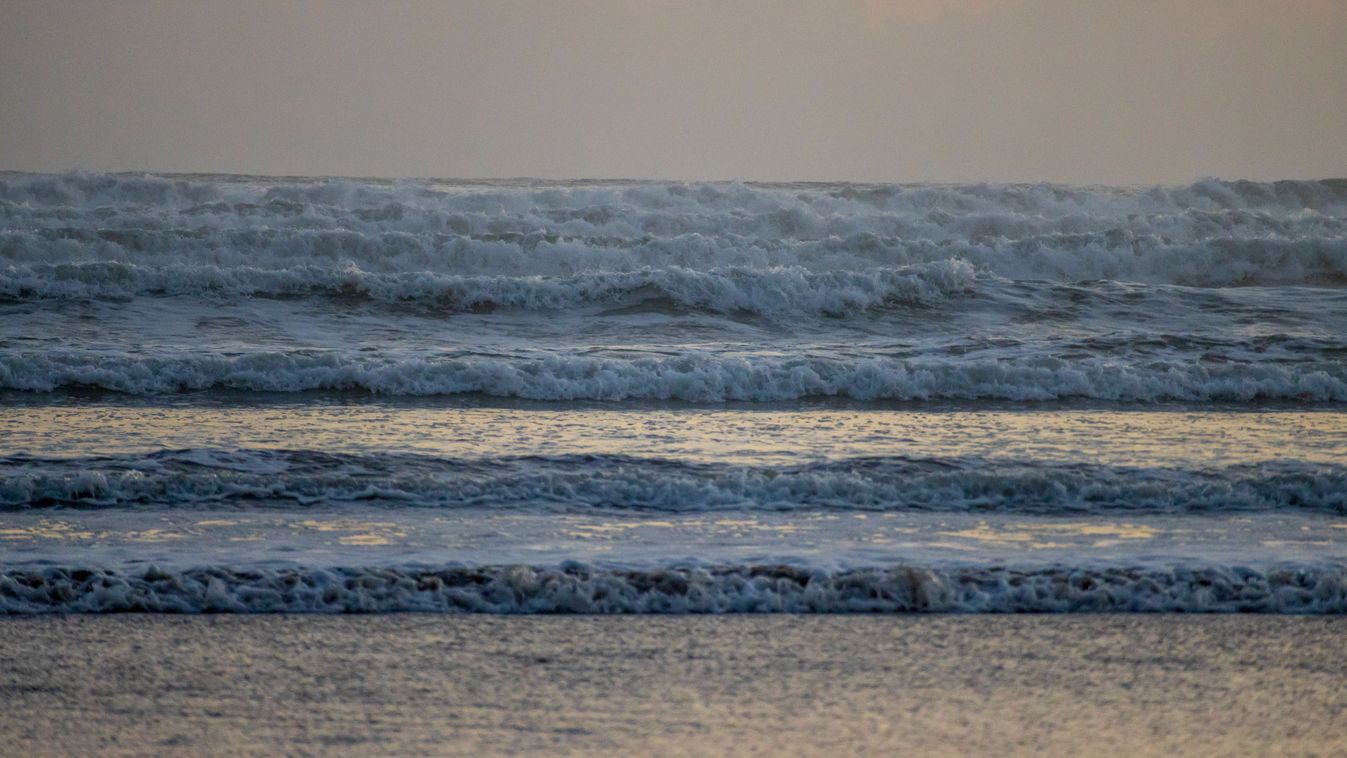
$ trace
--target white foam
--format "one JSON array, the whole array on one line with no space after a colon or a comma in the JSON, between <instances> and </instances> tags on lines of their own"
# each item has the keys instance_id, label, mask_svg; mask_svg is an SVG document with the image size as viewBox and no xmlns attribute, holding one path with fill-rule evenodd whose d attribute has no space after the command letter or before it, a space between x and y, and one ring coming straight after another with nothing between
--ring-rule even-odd
<instances>
[{"instance_id":1,"label":"white foam","mask_svg":"<svg viewBox=\"0 0 1347 758\"><path fill-rule=\"evenodd\" d=\"M115 262L143 267L194 266L282 271L349 267L380 274L433 272L463 276L552 276L674 268L691 269L803 267L813 270L853 270L959 260L1000 276L1071 281L1109 279L1203 286L1262 284L1340 285L1347 281L1347 186L1343 181L1255 183L1209 181L1177 188L1077 188L1046 185L891 186L638 183L539 183L474 185L343 180L270 180L229 177L190 179L84 174L36 176L10 175L0 179L0 261L37 264Z\"/></svg>"},{"instance_id":2,"label":"white foam","mask_svg":"<svg viewBox=\"0 0 1347 758\"><path fill-rule=\"evenodd\" d=\"M813 272L801 267L757 269L730 268L701 271L679 268L552 277L461 276L431 273L374 274L352 266L333 268L306 266L284 269L180 265L148 266L116 262L20 265L0 269L0 297L77 299L94 298L128 298L140 295L262 296L323 295L338 297L360 296L387 303L414 303L454 311L496 308L555 310L662 297L679 306L724 312L845 314L891 304L920 304L936 302L973 286L973 267L958 261L943 261L917 266L846 271Z\"/></svg>"},{"instance_id":3,"label":"white foam","mask_svg":"<svg viewBox=\"0 0 1347 758\"><path fill-rule=\"evenodd\" d=\"M1326 359L1310 366L1272 362L1208 364L1182 360L1151 359L1126 361L1091 356L1069 359L1042 357L995 359L966 356L918 360L822 357L734 356L691 351L672 357L620 358L565 354L530 356L473 355L452 357L394 356L336 351L253 352L240 355L204 354L182 351L142 354L53 349L40 352L0 350L0 388L40 392L85 387L137 394L154 394L216 389L275 392L352 391L405 396L455 395L469 393L540 400L587 400L784 401L812 397L842 397L864 400L996 399L1022 401L1074 398L1150 402L1170 400L1243 402L1265 400L1347 401L1347 365Z\"/></svg>"},{"instance_id":4,"label":"white foam","mask_svg":"<svg viewBox=\"0 0 1347 758\"><path fill-rule=\"evenodd\" d=\"M617 455L533 456L463 459L391 454L332 454L313 451L189 450L138 455L41 460L22 456L0 459L0 507L200 508L228 504L249 507L358 504L371 507L508 508L568 513L601 510L682 513L729 510L779 512L817 509L882 512L921 511L1050 514L1194 513L1304 511L1347 515L1347 471L1338 466L1283 462L1209 469L1155 468L955 459L861 458L781 466L703 464Z\"/></svg>"},{"instance_id":5,"label":"white foam","mask_svg":"<svg viewBox=\"0 0 1347 758\"><path fill-rule=\"evenodd\" d=\"M784 566L730 566L714 568L607 570L572 564L554 568L519 566L431 569L363 568L233 569L219 566L167 572L153 567L126 572L72 567L0 571L0 613L104 612L255 613L294 612L674 613L1075 612L1180 612L1347 613L1347 568L1339 566L1290 566L1278 567L1198 566L1167 569L1064 567L1019 570L994 567L934 569L917 566L833 571Z\"/></svg>"}]
</instances>

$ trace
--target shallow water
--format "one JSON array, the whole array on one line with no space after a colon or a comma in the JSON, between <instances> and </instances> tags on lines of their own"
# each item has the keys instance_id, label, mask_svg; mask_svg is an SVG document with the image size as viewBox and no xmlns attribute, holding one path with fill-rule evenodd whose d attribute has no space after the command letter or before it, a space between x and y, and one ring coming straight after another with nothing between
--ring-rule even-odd
<instances>
[{"instance_id":1,"label":"shallow water","mask_svg":"<svg viewBox=\"0 0 1347 758\"><path fill-rule=\"evenodd\" d=\"M1347 620L1280 616L950 616L522 617L394 615L357 617L231 616L91 616L0 619L0 680L6 688L0 742L17 750L99 755L234 753L361 755L775 754L822 755L837 753L947 755L1337 755L1347 750L1341 715L1347 701L1340 647Z\"/></svg>"}]
</instances>

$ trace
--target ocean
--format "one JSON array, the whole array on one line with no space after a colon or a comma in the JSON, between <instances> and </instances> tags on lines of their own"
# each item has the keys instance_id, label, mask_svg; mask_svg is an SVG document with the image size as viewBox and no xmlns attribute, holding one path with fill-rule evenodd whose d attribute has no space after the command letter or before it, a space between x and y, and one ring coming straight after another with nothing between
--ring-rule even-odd
<instances>
[{"instance_id":1,"label":"ocean","mask_svg":"<svg viewBox=\"0 0 1347 758\"><path fill-rule=\"evenodd\" d=\"M503 180L496 181L0 172L0 612L402 612L576 613L857 612L1347 612L1347 180L1257 183L1205 180L1188 186L902 185Z\"/></svg>"}]
</instances>

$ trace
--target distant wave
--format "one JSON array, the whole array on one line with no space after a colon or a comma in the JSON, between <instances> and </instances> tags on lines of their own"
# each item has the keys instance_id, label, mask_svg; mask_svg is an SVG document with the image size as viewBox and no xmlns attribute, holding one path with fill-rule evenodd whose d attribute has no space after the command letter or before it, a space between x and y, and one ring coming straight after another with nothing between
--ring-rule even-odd
<instances>
[{"instance_id":1,"label":"distant wave","mask_svg":"<svg viewBox=\"0 0 1347 758\"><path fill-rule=\"evenodd\" d=\"M739 238L688 236L597 241L586 239L501 240L449 235L428 237L400 234L361 234L352 231L228 233L143 232L61 234L0 230L0 263L9 263L6 290L22 284L24 277L67 277L92 283L102 276L115 285L120 270L130 276L167 278L177 271L239 270L238 274L222 273L217 278L270 276L275 278L338 277L357 271L388 275L537 276L563 277L596 272L631 273L649 269L806 268L821 272L892 268L943 262L958 263L1008 278L1065 281L1111 280L1213 287L1264 285L1343 286L1347 281L1347 226L1333 235L1289 238L1220 236L1184 241L1109 232L949 240L864 234L795 242L769 237ZM73 265L112 264L101 269L43 268L57 264Z\"/></svg>"},{"instance_id":2,"label":"distant wave","mask_svg":"<svg viewBox=\"0 0 1347 758\"><path fill-rule=\"evenodd\" d=\"M0 510L51 507L115 508L128 507L326 507L352 503L389 507L546 509L562 513L602 509L676 513L724 510L989 511L1037 514L1181 513L1289 510L1347 514L1347 467L1286 462L1197 470L986 460L945 460L896 457L861 458L773 467L701 463L611 455L527 456L474 460L386 453L376 455L330 454L313 451L185 450L97 458L44 459L21 456L0 457Z\"/></svg>"},{"instance_id":3,"label":"distant wave","mask_svg":"<svg viewBox=\"0 0 1347 758\"><path fill-rule=\"evenodd\" d=\"M206 174L97 173L76 171L57 174L0 172L0 200L37 207L111 207L144 205L182 207L200 212L257 213L268 203L276 203L275 212L299 213L307 206L375 207L390 201L457 202L468 208L556 206L566 204L600 208L603 201L623 201L637 207L653 206L758 208L745 199L768 198L779 204L790 198L814 198L835 208L849 204L869 208L922 210L945 207L965 211L994 208L1046 212L1113 206L1124 212L1170 208L1265 208L1286 210L1347 208L1347 178L1264 182L1205 179L1186 186L1096 187L1046 184L879 184L836 182L773 183L570 180L494 180L326 178Z\"/></svg>"},{"instance_id":4,"label":"distant wave","mask_svg":"<svg viewBox=\"0 0 1347 758\"><path fill-rule=\"evenodd\" d=\"M787 566L736 566L626 570L568 565L556 568L513 566L470 568L255 568L204 567L170 572L153 567L122 572L80 566L0 570L0 614L91 612L378 613L409 611L453 613L867 613L940 612L985 613L1050 612L1202 612L1347 613L1347 568L1336 566L1237 567L1201 565L1168 569L1059 567L1021 570L995 567L931 568L916 566L830 571Z\"/></svg>"},{"instance_id":5,"label":"distant wave","mask_svg":"<svg viewBox=\"0 0 1347 758\"><path fill-rule=\"evenodd\" d=\"M730 401L785 401L814 397L840 397L861 400L986 400L1041 401L1075 398L1124 402L1285 400L1347 403L1347 364L1336 360L1305 362L1204 362L1145 355L1136 358L1083 356L1066 358L1035 356L996 359L969 355L907 360L881 357L733 356L694 351L676 355L626 358L563 354L533 356L463 355L389 357L375 353L302 350L209 355L184 350L157 354L106 353L95 350L54 349L37 352L0 349L0 390L49 391L90 388L135 394L154 394L217 390L273 392L354 391L399 396L474 394L537 400L677 400L707 403Z\"/></svg>"},{"instance_id":6,"label":"distant wave","mask_svg":"<svg viewBox=\"0 0 1347 758\"><path fill-rule=\"evenodd\" d=\"M353 180L276 180L244 177L186 178L98 174L30 175L0 175L0 263L12 266L0 291L58 295L78 280L96 297L101 286L113 293L196 292L197 283L262 293L345 276L359 270L369 281L355 288L382 292L375 275L426 276L488 277L560 277L649 271L803 268L821 275L956 261L1005 278L1062 281L1111 280L1212 287L1263 285L1344 286L1347 282L1347 180L1264 183L1205 181L1187 187L1089 188L1046 185L769 185L653 183L454 183ZM120 264L76 270L44 267Z\"/></svg>"},{"instance_id":7,"label":"distant wave","mask_svg":"<svg viewBox=\"0 0 1347 758\"><path fill-rule=\"evenodd\" d=\"M113 262L66 264L33 264L0 269L0 297L14 300L43 299L128 298L140 295L285 296L357 297L387 303L413 304L450 311L478 312L499 309L551 310L662 299L677 307L725 312L846 314L886 305L935 303L970 288L975 277L971 266L954 260L917 266L846 271L814 272L799 267L760 269L729 268L699 271L677 268L553 277L462 276L430 273L376 274L353 268L302 267L279 270L176 265L159 267Z\"/></svg>"}]
</instances>

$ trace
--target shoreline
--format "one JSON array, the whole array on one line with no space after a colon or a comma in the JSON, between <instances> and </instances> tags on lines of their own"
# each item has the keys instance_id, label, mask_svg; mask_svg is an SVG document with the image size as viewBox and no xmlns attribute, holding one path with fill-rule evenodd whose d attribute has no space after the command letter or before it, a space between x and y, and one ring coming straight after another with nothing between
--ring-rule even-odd
<instances>
[{"instance_id":1,"label":"shoreline","mask_svg":"<svg viewBox=\"0 0 1347 758\"><path fill-rule=\"evenodd\" d=\"M1070 616L454 616L393 614L374 616L58 616L0 618L0 688L5 694L0 741L22 754L258 752L352 754L782 753L821 754L843 747L865 753L1130 754L1332 753L1346 750L1347 666L1339 654L1347 617L1074 615Z\"/></svg>"}]
</instances>

